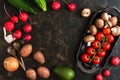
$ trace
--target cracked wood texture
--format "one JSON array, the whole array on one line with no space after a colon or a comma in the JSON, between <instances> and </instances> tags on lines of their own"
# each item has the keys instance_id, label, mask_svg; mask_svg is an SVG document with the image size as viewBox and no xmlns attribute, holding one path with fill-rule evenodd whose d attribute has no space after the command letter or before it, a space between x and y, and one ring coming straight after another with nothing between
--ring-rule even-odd
<instances>
[{"instance_id":1,"label":"cracked wood texture","mask_svg":"<svg viewBox=\"0 0 120 80\"><path fill-rule=\"evenodd\" d=\"M54 0L46 0L48 9L47 12L43 12L31 1L33 0L24 0L31 5L37 10L38 14L39 15L34 15L30 14L31 23L33 26L33 30L31 34L33 35L33 38L31 42L30 42L33 46L33 52L29 57L25 58L24 59L26 67L27 68L35 68L35 69L39 66L45 66L49 68L51 73L51 74L50 78L46 79L47 80L60 80L53 72L53 68L58 65L62 65L71 67L75 70L76 74L75 78L72 80L95 80L95 74L99 72L97 72L92 74L87 74L82 72L78 67L76 63L76 56L80 41L82 37L81 37L83 33L84 28L87 26L93 14L100 9L102 9L106 7L112 7L114 6L120 9L120 4L119 2L120 0L66 0L69 2L74 2L77 4L77 8L76 11L72 12L71 12L67 10L67 6L62 0L58 0L60 1L62 5L60 10L58 11L53 11L51 8L51 2ZM6 57L9 56L6 50L9 45L9 44L6 43L3 38L3 32L1 28L3 27L3 23L8 20L8 18L5 14L3 7L4 2L6 4L6 8L10 15L15 15L19 13L19 10L11 6L7 1L8 0L0 0L0 80L28 80L25 75L25 73L20 67L16 72L10 73L12 72L7 72L3 67L3 62ZM37 63L33 58L32 55L36 50L40 50L44 53L46 61L46 63L42 65ZM111 76L106 78L103 79L105 80L119 80L120 78L119 73L120 75L120 66L116 67L114 67L111 71ZM80 11L86 7L87 7L91 9L92 11L92 15L88 18L82 18L80 15ZM120 44L118 44L115 49L115 53L112 55L116 55L120 56L120 49L119 51ZM39 77L38 76L37 80L45 80Z\"/></svg>"}]
</instances>

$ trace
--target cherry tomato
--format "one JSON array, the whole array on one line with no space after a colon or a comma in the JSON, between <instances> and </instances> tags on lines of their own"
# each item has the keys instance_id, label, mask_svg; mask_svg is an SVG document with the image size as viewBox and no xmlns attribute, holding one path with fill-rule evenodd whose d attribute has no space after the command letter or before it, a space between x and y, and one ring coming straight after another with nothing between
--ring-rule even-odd
<instances>
[{"instance_id":1,"label":"cherry tomato","mask_svg":"<svg viewBox=\"0 0 120 80\"><path fill-rule=\"evenodd\" d=\"M110 75L110 70L104 70L103 74L105 77L109 77Z\"/></svg>"},{"instance_id":2,"label":"cherry tomato","mask_svg":"<svg viewBox=\"0 0 120 80\"><path fill-rule=\"evenodd\" d=\"M96 80L103 80L103 78L102 74L97 74L96 76Z\"/></svg>"},{"instance_id":3,"label":"cherry tomato","mask_svg":"<svg viewBox=\"0 0 120 80\"><path fill-rule=\"evenodd\" d=\"M95 56L92 61L92 63L96 65L100 63L100 57L96 56Z\"/></svg>"},{"instance_id":4,"label":"cherry tomato","mask_svg":"<svg viewBox=\"0 0 120 80\"><path fill-rule=\"evenodd\" d=\"M92 44L93 48L97 49L97 47L98 49L101 44L99 41L96 40L92 42Z\"/></svg>"},{"instance_id":5,"label":"cherry tomato","mask_svg":"<svg viewBox=\"0 0 120 80\"><path fill-rule=\"evenodd\" d=\"M89 55L85 53L83 54L82 54L81 58L83 62L88 63L90 59Z\"/></svg>"},{"instance_id":6,"label":"cherry tomato","mask_svg":"<svg viewBox=\"0 0 120 80\"><path fill-rule=\"evenodd\" d=\"M103 28L103 31L102 29L103 34L110 34L111 32L111 30L108 26L107 28Z\"/></svg>"},{"instance_id":7,"label":"cherry tomato","mask_svg":"<svg viewBox=\"0 0 120 80\"><path fill-rule=\"evenodd\" d=\"M114 40L114 36L112 34L108 34L106 37L108 43L112 43Z\"/></svg>"},{"instance_id":8,"label":"cherry tomato","mask_svg":"<svg viewBox=\"0 0 120 80\"><path fill-rule=\"evenodd\" d=\"M118 66L120 64L120 60L118 56L115 56L111 58L111 64L114 66Z\"/></svg>"},{"instance_id":9,"label":"cherry tomato","mask_svg":"<svg viewBox=\"0 0 120 80\"><path fill-rule=\"evenodd\" d=\"M103 40L105 36L104 35L102 32L98 32L95 37L97 39L95 40L102 41Z\"/></svg>"},{"instance_id":10,"label":"cherry tomato","mask_svg":"<svg viewBox=\"0 0 120 80\"><path fill-rule=\"evenodd\" d=\"M103 57L107 54L106 53L104 50L100 49L97 54L99 57Z\"/></svg>"},{"instance_id":11,"label":"cherry tomato","mask_svg":"<svg viewBox=\"0 0 120 80\"><path fill-rule=\"evenodd\" d=\"M93 55L95 54L95 49L91 47L88 47L87 50L88 55L92 56Z\"/></svg>"},{"instance_id":12,"label":"cherry tomato","mask_svg":"<svg viewBox=\"0 0 120 80\"><path fill-rule=\"evenodd\" d=\"M111 46L110 43L105 43L102 45L102 49L106 51L110 49Z\"/></svg>"}]
</instances>

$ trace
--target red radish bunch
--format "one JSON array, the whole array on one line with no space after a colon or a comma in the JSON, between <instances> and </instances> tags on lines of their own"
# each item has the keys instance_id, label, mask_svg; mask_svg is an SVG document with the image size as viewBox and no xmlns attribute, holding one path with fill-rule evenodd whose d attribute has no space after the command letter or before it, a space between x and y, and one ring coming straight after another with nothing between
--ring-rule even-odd
<instances>
[{"instance_id":1,"label":"red radish bunch","mask_svg":"<svg viewBox=\"0 0 120 80\"><path fill-rule=\"evenodd\" d=\"M22 30L16 30L13 32L13 37L17 39L21 39L23 35L24 40L26 41L30 41L32 38L33 37L29 34L27 33L30 33L32 30L32 25L28 23L27 23L29 16L26 12L19 12L21 13L17 16L14 16L10 17L10 21L6 21L4 24L5 30L9 32L12 32L13 31L15 27L15 23L18 23L19 20L24 23L26 24L22 27L23 29L23 30L26 34L24 36Z\"/></svg>"},{"instance_id":2,"label":"red radish bunch","mask_svg":"<svg viewBox=\"0 0 120 80\"><path fill-rule=\"evenodd\" d=\"M109 77L111 73L110 70L106 69L107 70L104 70L102 74L100 73L96 75L95 79L98 80L103 80L104 77Z\"/></svg>"},{"instance_id":3,"label":"red radish bunch","mask_svg":"<svg viewBox=\"0 0 120 80\"><path fill-rule=\"evenodd\" d=\"M61 7L61 3L58 1L53 1L51 5L52 9L56 11L60 9ZM68 3L67 1L63 0L67 5L68 10L71 11L75 11L76 9L76 4L74 3Z\"/></svg>"}]
</instances>

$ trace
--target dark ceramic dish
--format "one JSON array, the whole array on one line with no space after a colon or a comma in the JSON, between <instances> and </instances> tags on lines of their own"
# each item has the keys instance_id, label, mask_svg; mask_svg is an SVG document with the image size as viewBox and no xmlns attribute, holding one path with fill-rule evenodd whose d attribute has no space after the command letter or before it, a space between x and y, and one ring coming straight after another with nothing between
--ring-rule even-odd
<instances>
[{"instance_id":1,"label":"dark ceramic dish","mask_svg":"<svg viewBox=\"0 0 120 80\"><path fill-rule=\"evenodd\" d=\"M81 54L85 52L87 47L86 43L83 41L83 38L82 39L80 43L80 44L77 55L77 64L81 71L85 72L86 73L92 73L96 72L96 71L101 69L102 68L107 64L110 57L110 56L113 52L114 47L116 46L119 39L119 35L118 37L115 37L115 41L111 44L111 49L106 52L107 54L103 59L102 57L101 63L98 65L94 65L91 63L85 63L81 61ZM95 14L92 18L88 26L89 27L85 27L87 28L83 31L85 31L83 37L86 35L88 34L87 31L88 30L90 25L93 24L94 24L95 21L98 17L99 19L102 12L106 12L111 15L113 16L117 16L118 20L118 25L120 25L120 10L115 7L108 7L102 10L100 10L97 12Z\"/></svg>"}]
</instances>

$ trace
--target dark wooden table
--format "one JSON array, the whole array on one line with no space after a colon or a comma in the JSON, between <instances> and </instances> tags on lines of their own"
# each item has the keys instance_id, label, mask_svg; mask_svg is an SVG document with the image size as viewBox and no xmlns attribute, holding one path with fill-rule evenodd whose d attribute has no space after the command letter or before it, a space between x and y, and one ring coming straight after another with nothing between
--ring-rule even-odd
<instances>
[{"instance_id":1,"label":"dark wooden table","mask_svg":"<svg viewBox=\"0 0 120 80\"><path fill-rule=\"evenodd\" d=\"M59 80L53 72L53 68L57 65L63 65L71 67L75 70L76 74L74 80L95 80L95 75L97 72L90 74L83 73L78 67L76 63L76 56L79 45L81 38L81 36L83 33L84 28L87 26L93 14L100 9L102 9L106 7L112 7L114 6L120 9L120 0L66 0L69 2L75 2L77 5L77 10L73 12L68 11L66 7L66 5L62 0L58 0L60 1L62 5L60 10L58 11L53 11L50 6L51 6L51 4L52 0L47 0L48 11L47 12L43 12L36 6L31 2L32 0L24 0L34 6L34 9L35 7L38 13L37 17L36 15L29 14L32 21L33 29L32 33L31 33L33 36L31 43L33 46L33 52L37 50L42 50L45 56L46 62L44 65L39 64L33 60L32 53L30 57L24 58L24 59L26 67L28 68L33 67L31 68L36 68L39 66L45 66L49 68L51 72L51 75L49 79L46 80ZM9 45L3 39L3 33L1 29L0 31L0 80L28 80L26 79L24 71L20 68L15 72L11 73L6 71L3 67L3 60L8 56L9 56L6 50ZM2 23L8 19L4 12L3 5L4 1L6 3L6 7L9 13L12 15L18 14L19 10L18 10L10 5L8 4L7 0L0 0L0 27L4 26L2 25L4 24ZM110 77L103 79L106 80L120 80L120 75L119 77L120 71L120 66L116 67L111 70L111 75ZM85 8L86 6L92 10L92 14L90 18L86 18L86 19L81 17L80 14L81 9ZM116 47L116 49L114 55L116 55L120 56L120 51L119 49L120 45L119 43ZM37 80L45 80L41 78L39 76Z\"/></svg>"}]
</instances>

